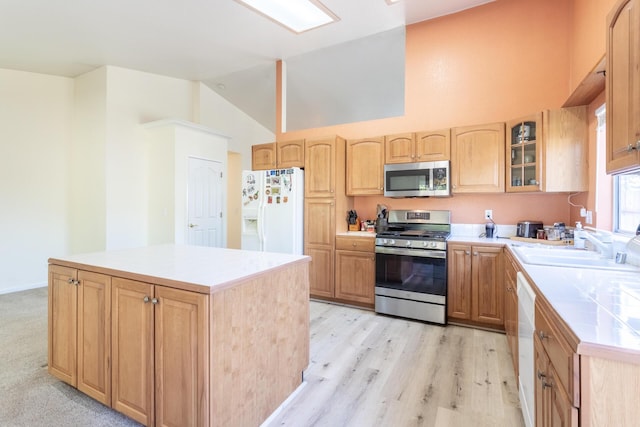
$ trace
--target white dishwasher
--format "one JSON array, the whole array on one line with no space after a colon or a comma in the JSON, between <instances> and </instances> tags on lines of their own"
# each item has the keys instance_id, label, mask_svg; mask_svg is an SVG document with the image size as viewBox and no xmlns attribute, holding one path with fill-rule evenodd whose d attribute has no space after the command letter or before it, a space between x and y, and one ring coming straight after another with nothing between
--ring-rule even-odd
<instances>
[{"instance_id":1,"label":"white dishwasher","mask_svg":"<svg viewBox=\"0 0 640 427\"><path fill-rule=\"evenodd\" d=\"M528 427L535 427L535 391L534 386L535 376L533 336L535 327L535 294L523 274L518 271L517 276L518 316L518 347L519 359L518 363L519 375L519 393L525 425Z\"/></svg>"}]
</instances>

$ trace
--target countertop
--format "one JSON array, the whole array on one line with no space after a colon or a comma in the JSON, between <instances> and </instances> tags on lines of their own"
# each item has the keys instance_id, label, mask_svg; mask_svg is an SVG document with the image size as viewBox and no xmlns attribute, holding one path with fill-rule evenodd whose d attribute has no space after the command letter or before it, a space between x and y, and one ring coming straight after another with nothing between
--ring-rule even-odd
<instances>
[{"instance_id":1,"label":"countertop","mask_svg":"<svg viewBox=\"0 0 640 427\"><path fill-rule=\"evenodd\" d=\"M338 236L359 237L366 237L375 238L377 233L373 232L361 231L348 231L346 232L339 232L335 234Z\"/></svg>"},{"instance_id":2,"label":"countertop","mask_svg":"<svg viewBox=\"0 0 640 427\"><path fill-rule=\"evenodd\" d=\"M541 293L580 341L577 350L578 354L603 356L603 354L612 352L611 357L640 363L640 272L624 272L587 268L579 268L557 267L527 264L520 259L514 251L510 251L533 281L535 286ZM513 243L508 239L491 239L463 236L450 237L449 242L458 242L504 245L508 247Z\"/></svg>"},{"instance_id":3,"label":"countertop","mask_svg":"<svg viewBox=\"0 0 640 427\"><path fill-rule=\"evenodd\" d=\"M204 293L213 293L228 287L239 281L258 275L294 262L310 262L310 256L296 255L184 245L157 245L152 246L49 258L49 263L92 271L105 274L149 282Z\"/></svg>"}]
</instances>

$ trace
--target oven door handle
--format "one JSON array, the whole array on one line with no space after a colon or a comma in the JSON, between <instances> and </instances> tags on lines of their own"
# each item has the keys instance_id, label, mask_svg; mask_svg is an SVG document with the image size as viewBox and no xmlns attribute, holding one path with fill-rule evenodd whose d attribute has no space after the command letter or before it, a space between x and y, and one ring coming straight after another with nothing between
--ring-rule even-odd
<instances>
[{"instance_id":1,"label":"oven door handle","mask_svg":"<svg viewBox=\"0 0 640 427\"><path fill-rule=\"evenodd\" d=\"M403 248L376 246L375 249L375 253L385 254L392 255L398 255L413 256L425 258L431 258L446 259L446 251L434 250L427 250L415 249Z\"/></svg>"}]
</instances>

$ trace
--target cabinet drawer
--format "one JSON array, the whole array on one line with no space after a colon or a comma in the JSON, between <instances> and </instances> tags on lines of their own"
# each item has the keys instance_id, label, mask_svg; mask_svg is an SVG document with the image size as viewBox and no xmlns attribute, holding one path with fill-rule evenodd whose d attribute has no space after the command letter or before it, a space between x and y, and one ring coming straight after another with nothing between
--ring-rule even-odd
<instances>
[{"instance_id":1,"label":"cabinet drawer","mask_svg":"<svg viewBox=\"0 0 640 427\"><path fill-rule=\"evenodd\" d=\"M542 344L557 375L557 379L569 396L574 406L579 407L579 388L578 384L579 374L578 356L571 348L556 326L552 326L548 315L536 303L535 310L535 333Z\"/></svg>"},{"instance_id":2,"label":"cabinet drawer","mask_svg":"<svg viewBox=\"0 0 640 427\"><path fill-rule=\"evenodd\" d=\"M375 242L375 238L361 237L356 237L336 236L336 250L347 250L354 251L373 252L374 250Z\"/></svg>"}]
</instances>

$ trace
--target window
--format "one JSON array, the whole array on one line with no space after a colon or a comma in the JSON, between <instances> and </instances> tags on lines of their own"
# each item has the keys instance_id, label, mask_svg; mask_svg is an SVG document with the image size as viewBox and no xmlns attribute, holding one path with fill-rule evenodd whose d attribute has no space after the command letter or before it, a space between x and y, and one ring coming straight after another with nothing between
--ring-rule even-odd
<instances>
[{"instance_id":1,"label":"window","mask_svg":"<svg viewBox=\"0 0 640 427\"><path fill-rule=\"evenodd\" d=\"M614 180L614 228L616 232L627 233L634 233L640 223L640 172L633 173L616 176Z\"/></svg>"}]
</instances>

